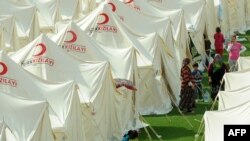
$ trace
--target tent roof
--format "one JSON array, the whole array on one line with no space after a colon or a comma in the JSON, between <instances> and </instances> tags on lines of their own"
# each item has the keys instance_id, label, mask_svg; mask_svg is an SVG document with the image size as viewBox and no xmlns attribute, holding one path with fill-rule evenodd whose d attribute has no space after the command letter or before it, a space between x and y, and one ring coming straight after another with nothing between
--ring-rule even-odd
<instances>
[{"instance_id":1,"label":"tent roof","mask_svg":"<svg viewBox=\"0 0 250 141\"><path fill-rule=\"evenodd\" d=\"M227 109L230 108L235 107L244 103L248 102L250 100L250 96L249 94L250 90L249 86L244 87L246 88L237 89L239 90L227 91L219 91L218 95L220 100L219 101L219 105L218 109L221 110Z\"/></svg>"},{"instance_id":2,"label":"tent roof","mask_svg":"<svg viewBox=\"0 0 250 141\"><path fill-rule=\"evenodd\" d=\"M225 110L219 111L206 111L204 115L205 125L205 140L208 141L219 141L223 140L224 136L223 129L224 129L224 125L230 124L231 125L235 124L238 125L249 125L250 123L250 118L249 120L250 112L250 102L247 102L236 107Z\"/></svg>"},{"instance_id":3,"label":"tent roof","mask_svg":"<svg viewBox=\"0 0 250 141\"><path fill-rule=\"evenodd\" d=\"M43 120L44 114L47 109L47 104L46 102L38 101L28 101L30 100L19 99L8 94L1 92L0 97L0 102L2 106L0 106L0 119L4 119L4 121L9 128L13 133L18 140L32 140L34 137L35 132L38 130L38 127L41 122L45 122ZM29 118L28 114L30 116L32 112L32 118ZM51 127L45 127L48 128L44 130L47 130ZM48 135L48 140L52 139L51 138L50 139ZM52 136L52 131L51 134Z\"/></svg>"}]
</instances>

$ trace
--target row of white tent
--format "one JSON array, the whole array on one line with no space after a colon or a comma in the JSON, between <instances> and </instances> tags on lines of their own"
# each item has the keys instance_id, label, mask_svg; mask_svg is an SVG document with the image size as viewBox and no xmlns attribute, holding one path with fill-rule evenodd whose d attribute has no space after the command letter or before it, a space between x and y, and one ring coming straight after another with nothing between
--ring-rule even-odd
<instances>
[{"instance_id":1,"label":"row of white tent","mask_svg":"<svg viewBox=\"0 0 250 141\"><path fill-rule=\"evenodd\" d=\"M248 57L240 57L238 61L238 70L240 71L235 72L227 73L224 75L225 89L224 91L219 91L218 96L219 100L218 105L218 111L209 111L205 112L204 116L205 124L205 140L208 141L219 141L223 140L224 136L224 125L249 125L250 123L250 118L249 120L250 112L250 94L249 96L250 90L250 85L249 87L250 81L250 65L249 67L250 58Z\"/></svg>"},{"instance_id":2,"label":"row of white tent","mask_svg":"<svg viewBox=\"0 0 250 141\"><path fill-rule=\"evenodd\" d=\"M152 0L148 1L132 0L129 1L125 0L122 2L133 10L123 11L118 8L114 4L110 4L116 14L120 15L121 19L127 15L130 20L131 12L132 11L139 13L140 15L137 19L141 16L151 17L151 20L156 21L161 19L170 18L172 29L173 27L172 33L175 40L175 44L186 54L185 49L187 46L188 37L187 32L189 32L191 38L200 54L204 55L203 33L207 33L210 40L213 42L213 35L216 26L222 26L223 31L227 35L237 30L246 30L249 25L250 16L248 8L250 4L249 0L213 0L215 1L207 0L181 0L174 2L170 0L164 0L158 1ZM102 3L88 0L76 0L72 1L62 0L47 0L49 1L35 0L2 0L0 4L1 6L0 17L1 33L1 41L2 49L9 51L15 51L31 41L41 33L57 33L61 28L61 23L67 23L72 20L77 20L84 19L88 13L91 13L106 1L98 1ZM133 24L137 24L137 21L133 21ZM116 4L118 0L113 0Z\"/></svg>"},{"instance_id":3,"label":"row of white tent","mask_svg":"<svg viewBox=\"0 0 250 141\"><path fill-rule=\"evenodd\" d=\"M28 43L41 34L39 33L44 33L57 32L55 27L56 27L57 22L62 21L70 21L76 19L78 19L91 11L91 1L87 0L70 0L72 1L64 0L45 0L47 1L41 0L0 0L0 14L1 48L10 51L15 51Z\"/></svg>"},{"instance_id":4,"label":"row of white tent","mask_svg":"<svg viewBox=\"0 0 250 141\"><path fill-rule=\"evenodd\" d=\"M84 1L85 5L76 0L69 3L62 0L35 1L26 0L24 5L30 8L27 13L18 11L26 8L15 5L20 1L0 1L12 8L12 16L3 16L0 28L7 32L1 32L1 48L8 52L10 58L2 52L0 63L2 69L0 74L1 78L0 85L3 95L13 95L9 99L21 98L32 103L33 100L42 105L48 105L47 112L45 124L52 124L44 129L38 127L30 126L28 122L23 122L25 128L21 128L18 120L6 120L7 114L18 118L7 110L4 110L1 122L5 132L0 137L8 138L12 135L19 141L28 139L43 140L44 133L54 135L49 139L58 141L65 140L71 141L86 140L102 141L111 140L120 140L123 133L130 129L136 129L146 125L139 120L140 114L144 115L153 114L166 114L172 110L172 102L177 106L179 101L181 60L189 55L188 43L191 38L200 54L204 56L203 34L206 30L211 40L216 23L213 16L213 1L198 0L194 1L188 0L181 0L174 3L170 0L162 1L147 1L134 0L121 2L117 0L104 1L95 8L93 2ZM93 10L92 12L82 18L76 18L75 22L68 22L68 19L74 19L70 6L76 6L83 5L88 8L87 12ZM46 35L40 35L42 25L55 33ZM65 14L58 17L65 21L58 23L55 17L59 15L53 9L57 9ZM32 117L32 111L22 116L28 119ZM58 9L58 3L66 7ZM11 29L13 25L13 30L8 34L7 29ZM3 11L9 14L6 6ZM39 130L38 137L34 133ZM42 120L36 119L37 124ZM38 11L39 14L30 11ZM27 44L24 48L21 44ZM8 42L6 48L6 38ZM30 19L39 19L35 21Z\"/></svg>"}]
</instances>

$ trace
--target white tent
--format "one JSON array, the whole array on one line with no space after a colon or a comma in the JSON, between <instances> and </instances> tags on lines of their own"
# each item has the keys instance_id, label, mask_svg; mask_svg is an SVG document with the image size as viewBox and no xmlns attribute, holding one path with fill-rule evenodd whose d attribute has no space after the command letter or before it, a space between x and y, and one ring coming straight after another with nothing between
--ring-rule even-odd
<instances>
[{"instance_id":1,"label":"white tent","mask_svg":"<svg viewBox=\"0 0 250 141\"><path fill-rule=\"evenodd\" d=\"M21 99L11 96L7 93L5 93L1 92L0 97L0 104L1 102L0 111L0 119L3 119L5 124L6 124L14 136L16 141L54 141L53 134L50 123L48 113L48 106L46 102L40 101L32 101ZM13 140L8 140L8 135L6 136L5 134L6 140L7 141L15 141ZM14 95L18 95L16 94L11 94Z\"/></svg>"},{"instance_id":2,"label":"white tent","mask_svg":"<svg viewBox=\"0 0 250 141\"><path fill-rule=\"evenodd\" d=\"M6 141L6 137L5 134L6 126L4 122L0 120L0 141Z\"/></svg>"},{"instance_id":3,"label":"white tent","mask_svg":"<svg viewBox=\"0 0 250 141\"><path fill-rule=\"evenodd\" d=\"M82 0L59 0L59 4L61 16L62 20L71 20L79 18L80 14L82 11Z\"/></svg>"},{"instance_id":4,"label":"white tent","mask_svg":"<svg viewBox=\"0 0 250 141\"><path fill-rule=\"evenodd\" d=\"M73 22L68 25L68 26L55 36L53 40L61 47L62 47L65 52L75 57L80 60L85 61L109 61L110 63L113 78L115 79L117 83L116 82L117 88L121 80L131 82L133 86L126 84L130 87L134 87L133 85L138 86L138 78L136 60L135 56L136 52L135 52L134 48L111 48L105 47L98 43L92 38L90 37L84 32ZM127 96L124 99L125 103L118 106L119 107L123 107L122 113L127 113L128 116L122 116L125 125L130 122L136 118L136 114L137 112L134 106L134 101L132 100L133 94L137 94L137 92L134 92L128 89L129 90L119 91L123 94ZM131 129L131 126L126 128ZM75 36L75 40L71 40L74 38Z\"/></svg>"},{"instance_id":5,"label":"white tent","mask_svg":"<svg viewBox=\"0 0 250 141\"><path fill-rule=\"evenodd\" d=\"M149 88L140 88L145 86L143 85L139 85L140 81L137 75L136 56L133 48L116 48L106 47L99 43L98 43L87 35L78 27L72 23L67 30L59 34L57 38L56 40L62 43L60 40L64 39L67 42L63 42L63 46L71 47L76 45L81 46L86 48L86 52L78 52L64 48L71 54L82 60L88 61L108 59L110 62L113 76L116 80L123 79L128 80L134 83L137 89L136 93L136 99L139 103L138 109L141 114L149 114L153 112L158 113L167 113L172 108L169 108L170 100L169 95L160 97L156 95L142 95L141 90L145 92L145 93L149 93ZM73 43L68 43L67 41L72 38L72 35L67 32L68 31L72 32L76 34L77 40ZM160 50L155 51L149 47L147 50L151 51L154 56L156 51L158 55ZM158 66L161 65L159 61L161 59L154 57ZM167 93L169 92L161 92L161 94ZM161 104L166 103L166 107ZM159 103L158 107L156 103ZM147 100L150 104L146 102ZM161 57L160 54L158 57ZM158 70L160 69L162 68L158 68ZM168 64L170 63L165 63ZM159 72L160 75L160 71Z\"/></svg>"},{"instance_id":6,"label":"white tent","mask_svg":"<svg viewBox=\"0 0 250 141\"><path fill-rule=\"evenodd\" d=\"M111 140L111 138L121 138L121 129L120 125L123 121L119 120L120 116L117 112L117 108L115 105L117 92L115 91L115 87L112 80L110 68L109 64L105 61L99 62L93 62L85 63L70 56L65 53L53 42L44 35L41 35L36 39L25 47L21 49L11 56L13 60L22 66L23 68L37 76L41 77L41 78L53 81L64 81L70 79L74 79L78 85L79 91L79 95L82 106L84 117L84 126L86 133L86 140Z\"/></svg>"},{"instance_id":7,"label":"white tent","mask_svg":"<svg viewBox=\"0 0 250 141\"><path fill-rule=\"evenodd\" d=\"M95 9L97 5L96 1L94 0L82 0L82 10L83 14L85 14L89 13Z\"/></svg>"},{"instance_id":8,"label":"white tent","mask_svg":"<svg viewBox=\"0 0 250 141\"><path fill-rule=\"evenodd\" d=\"M45 32L53 32L55 27L56 22L60 20L61 19L60 17L59 4L59 0L46 0L48 1L40 0L20 0L16 2L19 3L17 2L21 3L19 2L25 3L28 5L34 6L38 9L36 10L39 23L40 31Z\"/></svg>"},{"instance_id":9,"label":"white tent","mask_svg":"<svg viewBox=\"0 0 250 141\"><path fill-rule=\"evenodd\" d=\"M227 73L226 73L223 78L225 83L225 91L229 91L239 89L249 85L250 79L250 70L248 69L240 71L235 72Z\"/></svg>"},{"instance_id":10,"label":"white tent","mask_svg":"<svg viewBox=\"0 0 250 141\"><path fill-rule=\"evenodd\" d=\"M16 94L15 96L24 98L34 100L48 101L49 105L49 115L51 122L52 128L56 136L56 141L65 140L84 140L84 135L82 118L80 102L75 86L75 81L69 81L62 83L54 83L42 80L32 75L23 69L4 54L1 51L1 67L3 68L1 74L1 78L2 80L0 84L1 91ZM73 130L77 130L73 132Z\"/></svg>"},{"instance_id":11,"label":"white tent","mask_svg":"<svg viewBox=\"0 0 250 141\"><path fill-rule=\"evenodd\" d=\"M250 62L250 57L240 57L237 62L238 71L249 69L250 69L250 64L249 66Z\"/></svg>"},{"instance_id":12,"label":"white tent","mask_svg":"<svg viewBox=\"0 0 250 141\"><path fill-rule=\"evenodd\" d=\"M27 5L22 3L12 2L14 1L1 0L0 3L0 15L13 15L14 17L17 28L17 34L20 40L20 46L22 46L26 44L30 41L34 39L39 33L39 28L36 11L36 7Z\"/></svg>"},{"instance_id":13,"label":"white tent","mask_svg":"<svg viewBox=\"0 0 250 141\"><path fill-rule=\"evenodd\" d=\"M249 85L243 88L237 89L239 90L227 91L219 91L218 95L219 97L219 104L218 109L221 110L228 109L234 107L235 107L244 103L250 101L250 96L249 94L250 90Z\"/></svg>"},{"instance_id":14,"label":"white tent","mask_svg":"<svg viewBox=\"0 0 250 141\"><path fill-rule=\"evenodd\" d=\"M249 120L250 112L250 102L247 102L236 107L225 110L219 111L206 111L204 115L205 125L205 140L208 141L222 141L224 137L224 125L249 125L250 123L250 118Z\"/></svg>"},{"instance_id":15,"label":"white tent","mask_svg":"<svg viewBox=\"0 0 250 141\"><path fill-rule=\"evenodd\" d=\"M226 36L234 34L235 31L245 31L247 28L247 13L249 9L246 7L248 7L247 3L249 3L245 0L222 0L215 2L216 9L217 8L221 8L217 10L217 18L220 19L220 23L219 23L222 28L222 31Z\"/></svg>"},{"instance_id":16,"label":"white tent","mask_svg":"<svg viewBox=\"0 0 250 141\"><path fill-rule=\"evenodd\" d=\"M175 44L175 51L176 49L178 59L181 60L186 57L188 57L188 51L189 53L187 42L188 36L186 28L186 24L184 18L184 12L182 9L168 10L157 7L150 3L154 2L152 1L145 1L135 0L130 3L131 4L126 4L126 5L139 13L139 14L150 17L154 17L156 21L157 20L162 19L166 19L168 16L171 21L172 32L174 36ZM116 0L114 0L114 3L117 3ZM156 2L158 1L153 1Z\"/></svg>"},{"instance_id":17,"label":"white tent","mask_svg":"<svg viewBox=\"0 0 250 141\"><path fill-rule=\"evenodd\" d=\"M203 55L204 57L205 53L203 37L203 33L205 32L205 27L206 29L210 40L213 41L213 37L215 22L215 16L213 16L214 12L213 14L214 8L210 9L212 4L211 5L211 0L181 0L177 1L167 0L163 0L165 1L150 2L151 4L155 6L166 10L183 9L186 25L186 27L195 46L199 54ZM208 10L211 13L207 13ZM213 31L210 30L213 29Z\"/></svg>"},{"instance_id":18,"label":"white tent","mask_svg":"<svg viewBox=\"0 0 250 141\"><path fill-rule=\"evenodd\" d=\"M17 34L15 23L14 17L10 15L0 15L0 24L2 27L0 33L1 31L2 36L0 41L1 49L7 51L14 51L18 49L19 49L19 40Z\"/></svg>"},{"instance_id":19,"label":"white tent","mask_svg":"<svg viewBox=\"0 0 250 141\"><path fill-rule=\"evenodd\" d=\"M250 29L250 0L245 0L246 4L245 2L246 6L245 4L246 16L246 21L247 29Z\"/></svg>"},{"instance_id":20,"label":"white tent","mask_svg":"<svg viewBox=\"0 0 250 141\"><path fill-rule=\"evenodd\" d=\"M150 3L155 6L166 10L177 9L182 9L184 13L185 20L186 26L187 29L190 34L191 39L195 46L199 54L201 54L203 57L206 56L204 51L204 40L203 35L205 32L208 36L209 40L213 43L214 41L213 34L214 36L215 29L217 25L216 20L213 0L181 0L177 1L165 0L163 1L151 1L147 2ZM212 44L211 45L211 47L214 48ZM192 52L192 49L189 50ZM195 57L195 61L197 61ZM199 59L201 58L196 58Z\"/></svg>"},{"instance_id":21,"label":"white tent","mask_svg":"<svg viewBox=\"0 0 250 141\"><path fill-rule=\"evenodd\" d=\"M159 81L156 76L157 70L153 64L153 58L149 51L144 46L144 45L137 39L141 37L143 39L145 35L140 36L134 32L139 30L135 30L131 31L130 27L124 25L120 19L116 17L118 15L112 14L109 5L105 6L104 7L105 3L102 3L98 8L85 18L81 20L78 24L86 32L91 32L90 35L98 41L109 47L121 48L134 47L137 52L136 56L137 60L137 64L139 67L139 78L142 80L139 88L145 92L140 96L145 96L148 100L147 103L145 102L141 105L139 105L143 103L138 103L139 109L140 114L149 114L149 109L154 111L152 113L156 112L157 114L161 113L154 108L162 109L161 110L163 114L170 110L171 105L167 106L163 99L158 99L167 95L168 95L168 91L163 81ZM157 98L159 103L161 106L153 106L156 104L154 99L148 99L148 97L151 96L153 97L152 93L154 94L154 98ZM103 17L106 17L106 21L108 18L108 21L103 22ZM164 107L168 109L163 111L162 111ZM158 71L159 75L161 75L160 72L162 71ZM124 20L130 20L125 18ZM137 29L134 26L133 29ZM144 32L149 32L148 30ZM174 94L178 94L178 92ZM166 97L164 98L166 101ZM98 23L100 24L95 24ZM146 107L147 104L147 108Z\"/></svg>"}]
</instances>

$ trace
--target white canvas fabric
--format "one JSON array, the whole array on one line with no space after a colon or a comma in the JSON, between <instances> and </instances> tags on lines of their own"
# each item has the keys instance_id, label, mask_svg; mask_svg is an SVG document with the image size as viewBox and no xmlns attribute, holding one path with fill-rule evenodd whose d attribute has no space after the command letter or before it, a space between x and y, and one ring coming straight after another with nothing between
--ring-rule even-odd
<instances>
[{"instance_id":1,"label":"white canvas fabric","mask_svg":"<svg viewBox=\"0 0 250 141\"><path fill-rule=\"evenodd\" d=\"M84 32L73 22L68 25L68 26L55 36L53 40L61 47L62 47L65 52L75 57L80 60L85 61L109 61L111 68L112 73L112 77L116 80L127 80L133 83L137 89L137 91L134 92L129 89L120 91L123 94L127 96L123 98L123 102L118 103L117 107L124 107L117 111L124 111L120 113L127 113L128 116L122 116L124 125L123 126L124 130L139 127L142 125L133 125L136 127L129 127L128 124L136 118L138 121L138 117L136 109L133 104L132 98L134 94L136 95L140 93L136 92L139 91L138 78L135 52L134 48L117 48L105 47L101 44L96 42L93 38L90 37Z\"/></svg>"},{"instance_id":2,"label":"white canvas fabric","mask_svg":"<svg viewBox=\"0 0 250 141\"><path fill-rule=\"evenodd\" d=\"M4 122L0 120L0 141L6 141L6 137L5 134L6 126Z\"/></svg>"},{"instance_id":3,"label":"white canvas fabric","mask_svg":"<svg viewBox=\"0 0 250 141\"><path fill-rule=\"evenodd\" d=\"M35 75L47 80L54 81L63 81L71 79L75 80L78 86L79 90L79 95L82 108L84 116L84 127L86 135L86 140L96 140L100 141L111 140L114 138L120 139L122 129L119 125L124 121L119 121L120 115L117 115L117 111L115 105L115 98L118 93L115 91L114 84L112 80L110 66L106 61L85 63L68 55L53 42L44 35L41 35L36 39L25 47L15 53L16 54L11 55L12 59L19 64L25 69ZM31 64L29 64L31 59L33 60ZM40 61L34 61L36 60L42 60Z\"/></svg>"},{"instance_id":4,"label":"white canvas fabric","mask_svg":"<svg viewBox=\"0 0 250 141\"><path fill-rule=\"evenodd\" d=\"M185 27L184 23L180 23L179 23L182 18L184 22L183 15L181 10L165 11L161 14L161 18L158 17L161 11L155 8L149 12L152 14L147 16L148 15L143 14L143 10L144 6L146 7L144 11L149 11L148 9L152 9L152 5L150 8L149 5L142 1L138 1L142 6L136 4L137 0L130 3L134 3L139 10L137 10L134 8L131 9L132 6L127 6L119 1L117 0L113 0L104 5L109 8L113 11L107 11L108 15L111 15L112 19L118 21L122 21L127 28L133 33L137 36L146 36L152 33L157 32L158 34L167 46L172 55L172 56L178 65L177 71L176 72L180 73L181 63L183 58L187 57L186 52L187 42L185 36L186 30L179 31L186 28ZM140 17L139 21L135 20ZM179 32L183 32L181 36ZM114 15L115 12L118 16ZM180 42L175 40L179 40L180 38ZM157 13L153 16L151 15Z\"/></svg>"},{"instance_id":5,"label":"white canvas fabric","mask_svg":"<svg viewBox=\"0 0 250 141\"><path fill-rule=\"evenodd\" d=\"M17 34L14 18L14 16L8 15L1 15L0 18L0 24L2 28L0 28L1 30L1 39L0 41L1 49L7 52L12 51L14 51L20 48L19 44L19 40Z\"/></svg>"},{"instance_id":6,"label":"white canvas fabric","mask_svg":"<svg viewBox=\"0 0 250 141\"><path fill-rule=\"evenodd\" d=\"M130 31L130 27L123 24L119 18L112 18L118 15L116 15L111 13L110 5L103 6L106 4L102 3L97 9L88 16L77 23L87 33L91 32L90 35L98 41L102 43L106 46L118 48L126 48L132 46L137 50L136 59L137 57L137 65L140 67L153 69L149 72L154 72L150 76L152 79L156 79L155 74L157 70L152 66L153 62L153 57L148 50L137 38L145 38L146 35L139 35L135 33L136 28L133 26L134 31ZM151 101L152 103L145 107L145 103L142 107L140 103L136 104L140 107L138 108L141 114L149 114L152 109L155 110L151 112L158 111L162 111L162 114L169 110L171 105L167 107L165 101L163 104L162 102L165 100L159 99L159 103L161 101L161 107L158 106L159 110L153 109L157 106L154 107L155 101ZM149 85L154 94L157 94L156 99L167 94L162 92L169 91L164 87L163 80L158 83L153 83L153 85ZM143 92L147 92L141 96L147 97L152 94L148 90ZM144 77L149 77L149 76L141 75L139 70L140 79L144 80ZM144 81L139 81L143 83L139 85L146 85ZM106 17L106 21L103 23L103 18ZM102 20L102 23L95 24ZM167 90L162 91L161 87L162 88ZM161 109L165 106L165 110ZM96 16L100 14L102 16ZM129 20L128 18L123 20Z\"/></svg>"},{"instance_id":7,"label":"white canvas fabric","mask_svg":"<svg viewBox=\"0 0 250 141\"><path fill-rule=\"evenodd\" d=\"M250 118L249 120L250 113L249 109L250 107L250 103L248 102L247 102L236 107L225 110L217 111L206 111L204 115L205 125L205 141L222 141L224 137L224 125L249 125L250 123Z\"/></svg>"},{"instance_id":8,"label":"white canvas fabric","mask_svg":"<svg viewBox=\"0 0 250 141\"><path fill-rule=\"evenodd\" d=\"M82 0L59 0L60 13L61 15L62 20L71 20L79 18L80 11L81 13L82 11Z\"/></svg>"},{"instance_id":9,"label":"white canvas fabric","mask_svg":"<svg viewBox=\"0 0 250 141\"><path fill-rule=\"evenodd\" d=\"M218 95L219 97L219 103L218 110L222 110L232 108L247 102L250 101L250 96L249 94L250 90L249 86L246 86L246 87L238 89L239 90L227 91L219 91Z\"/></svg>"},{"instance_id":10,"label":"white canvas fabric","mask_svg":"<svg viewBox=\"0 0 250 141\"><path fill-rule=\"evenodd\" d=\"M177 53L177 58L180 60L184 60L182 59L188 56L187 51L187 39L188 37L186 28L186 24L184 18L184 11L181 9L176 9L172 10L160 8L161 7L155 6L155 2L157 6L157 3L161 4L162 1L146 1L134 0L130 2L132 3L126 3L124 0L125 5L126 5L135 11L136 11L141 15L152 17L156 18L158 20L163 18L163 19L167 17L171 20L172 32L174 36L175 42L175 49Z\"/></svg>"},{"instance_id":11,"label":"white canvas fabric","mask_svg":"<svg viewBox=\"0 0 250 141\"><path fill-rule=\"evenodd\" d=\"M221 25L223 30L221 31L223 31L225 35L231 35L235 32L233 31L245 31L247 27L246 23L247 19L246 15L247 9L246 1L244 0L221 0L222 14L222 21Z\"/></svg>"},{"instance_id":12,"label":"white canvas fabric","mask_svg":"<svg viewBox=\"0 0 250 141\"><path fill-rule=\"evenodd\" d=\"M39 23L39 26L41 31L45 31L50 32L54 30L54 27L56 23L56 21L60 20L59 2L59 0L46 0L48 1L40 0L23 0L20 2L25 3L29 4L27 5L35 6L37 9L37 15Z\"/></svg>"},{"instance_id":13,"label":"white canvas fabric","mask_svg":"<svg viewBox=\"0 0 250 141\"><path fill-rule=\"evenodd\" d=\"M240 57L237 61L238 72L239 71L249 69L250 69L250 64L249 66L250 62L250 57Z\"/></svg>"},{"instance_id":14,"label":"white canvas fabric","mask_svg":"<svg viewBox=\"0 0 250 141\"><path fill-rule=\"evenodd\" d=\"M17 28L17 34L20 40L20 46L22 46L26 44L30 41L34 39L39 33L39 27L36 12L36 7L27 5L20 2L14 2L5 0L1 0L3 1L0 1L0 14L3 15L13 15L15 19L15 21Z\"/></svg>"},{"instance_id":15,"label":"white canvas fabric","mask_svg":"<svg viewBox=\"0 0 250 141\"><path fill-rule=\"evenodd\" d=\"M59 83L55 83L43 80L36 77L24 70L20 66L15 63L7 56L1 52L1 66L2 68L0 85L1 91L16 94L15 96L24 98L32 100L40 100L44 101L46 100L49 104L49 116L51 121L51 125L53 130L56 135L56 140L60 141L60 138L66 140L77 140L79 139L84 140L84 134L81 110L80 101L76 89L76 85L74 81L67 81ZM73 130L77 130L73 132Z\"/></svg>"},{"instance_id":16,"label":"white canvas fabric","mask_svg":"<svg viewBox=\"0 0 250 141\"><path fill-rule=\"evenodd\" d=\"M42 101L33 101L21 99L11 96L7 93L5 93L1 92L0 97L0 102L2 105L0 108L0 119L4 119L4 122L12 132L16 140L14 141L43 141L45 140L50 141L54 141L53 135L50 124L47 107L48 107L47 103ZM10 141L8 135L5 135L6 139L6 141ZM13 95L17 95L15 94L10 94Z\"/></svg>"},{"instance_id":17,"label":"white canvas fabric","mask_svg":"<svg viewBox=\"0 0 250 141\"><path fill-rule=\"evenodd\" d=\"M250 75L250 70L248 69L244 70L235 72L227 73L224 75L223 79L225 83L225 91L229 91L239 89L249 85Z\"/></svg>"},{"instance_id":18,"label":"white canvas fabric","mask_svg":"<svg viewBox=\"0 0 250 141\"><path fill-rule=\"evenodd\" d=\"M245 0L245 5L246 17L246 21L247 29L250 29L250 0Z\"/></svg>"},{"instance_id":19,"label":"white canvas fabric","mask_svg":"<svg viewBox=\"0 0 250 141\"><path fill-rule=\"evenodd\" d=\"M94 0L82 0L82 12L85 14L89 13L95 9L97 5L96 1Z\"/></svg>"},{"instance_id":20,"label":"white canvas fabric","mask_svg":"<svg viewBox=\"0 0 250 141\"><path fill-rule=\"evenodd\" d=\"M166 10L183 9L185 19L186 27L191 36L190 36L195 45L196 48L199 53L200 54L204 56L205 56L204 43L203 38L203 34L205 30L206 24L211 26L214 25L209 22L214 22L216 20L210 17L209 17L209 21L207 21L207 16L210 16L212 15L212 13L209 15L206 14L207 9L205 9L211 7L209 0L206 6L206 0L184 0L174 1L174 2L170 0L166 0L162 1L158 1L156 2L150 1L151 4L155 6L159 7ZM209 39L212 40L211 38L210 31L207 31L209 36ZM210 29L213 27L206 27ZM215 9L210 10L211 11Z\"/></svg>"}]
</instances>

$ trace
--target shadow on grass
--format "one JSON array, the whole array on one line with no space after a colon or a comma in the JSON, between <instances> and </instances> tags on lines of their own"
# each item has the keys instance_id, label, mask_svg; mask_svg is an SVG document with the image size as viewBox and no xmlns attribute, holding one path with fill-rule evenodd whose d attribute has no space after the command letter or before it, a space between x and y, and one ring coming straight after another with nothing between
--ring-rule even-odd
<instances>
[{"instance_id":1,"label":"shadow on grass","mask_svg":"<svg viewBox=\"0 0 250 141\"><path fill-rule=\"evenodd\" d=\"M164 140L168 140L182 138L193 136L195 135L195 132L192 130L187 129L183 127L178 127L170 126L166 127L160 126L153 126L153 127L157 132L158 134L162 136L161 139ZM141 129L141 133L139 135L139 140L149 140L148 136L147 135L147 134L144 129ZM152 131L148 128L149 133L153 140L158 140L158 139Z\"/></svg>"},{"instance_id":2,"label":"shadow on grass","mask_svg":"<svg viewBox=\"0 0 250 141\"><path fill-rule=\"evenodd\" d=\"M194 115L203 115L206 110L210 110L211 107L213 102L205 102L207 103L203 102L198 102L196 105L196 107L194 109L195 114L191 114ZM177 108L175 108L167 115L169 116L173 116L180 115L180 113ZM190 114L184 112L185 115L189 116Z\"/></svg>"}]
</instances>

